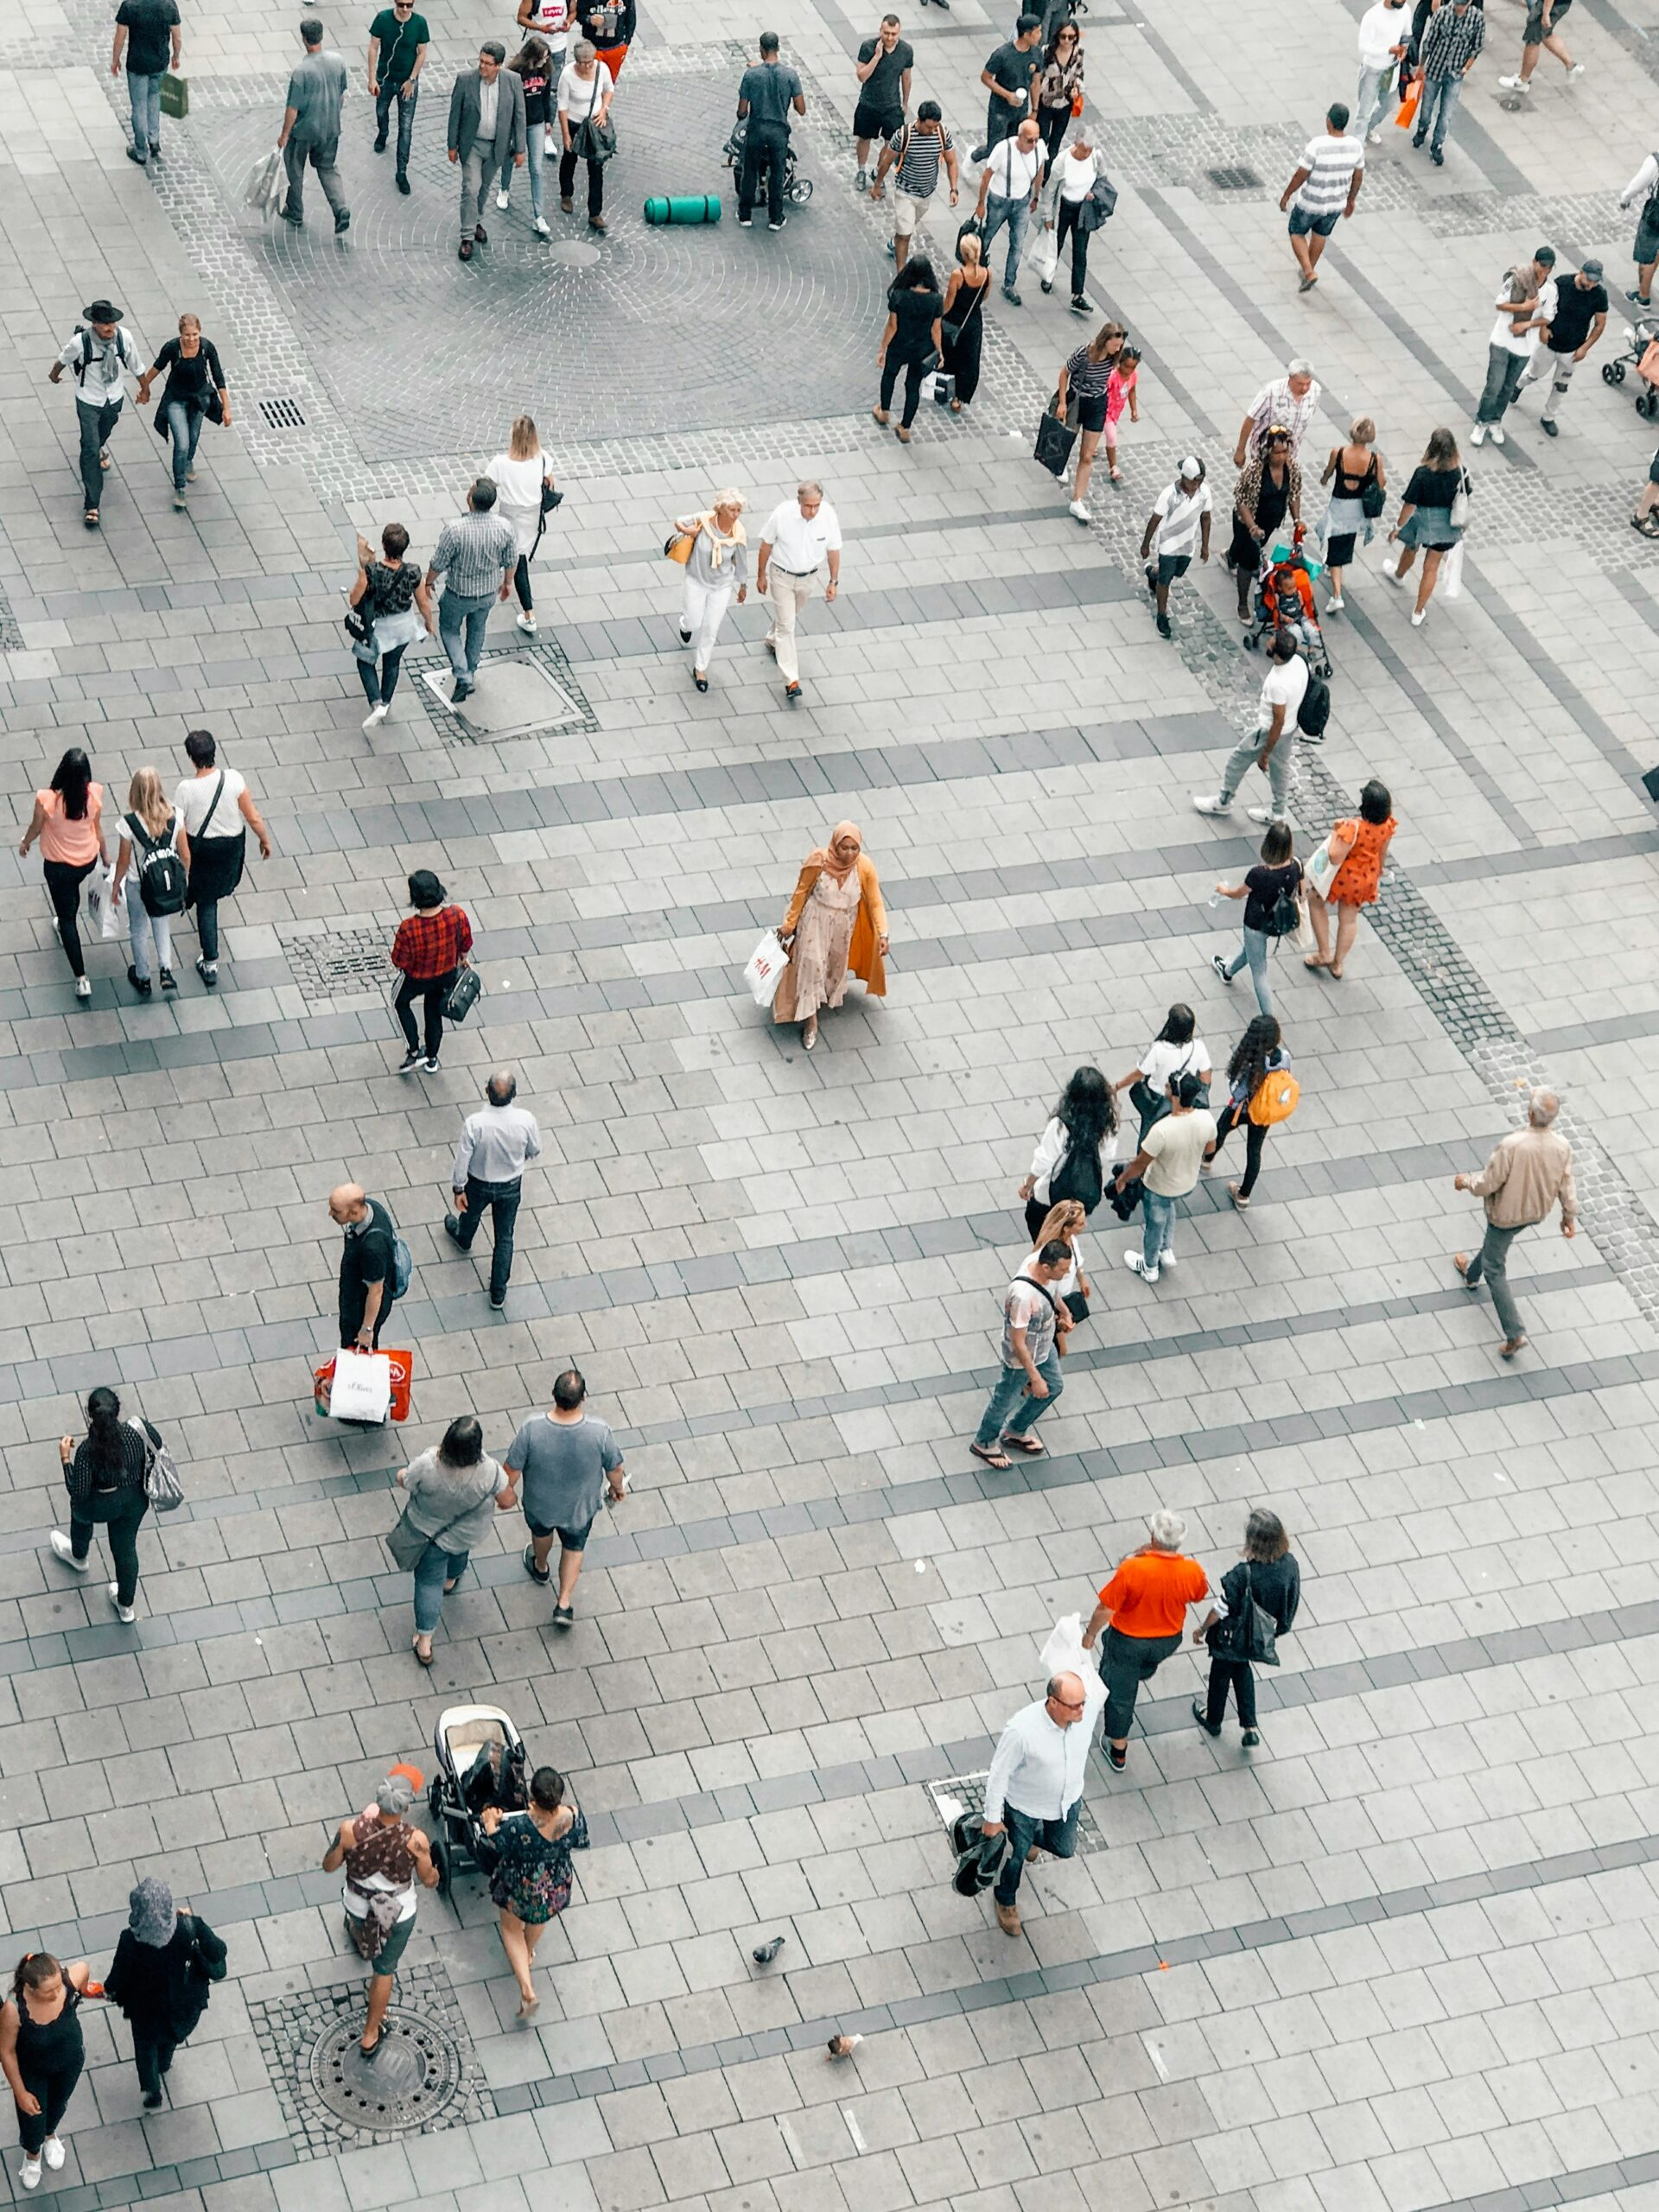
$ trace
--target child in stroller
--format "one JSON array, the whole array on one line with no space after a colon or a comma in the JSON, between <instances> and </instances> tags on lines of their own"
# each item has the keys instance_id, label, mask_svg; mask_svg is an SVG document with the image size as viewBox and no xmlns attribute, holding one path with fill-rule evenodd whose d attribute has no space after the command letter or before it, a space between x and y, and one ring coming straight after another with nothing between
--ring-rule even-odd
<instances>
[{"instance_id":1,"label":"child in stroller","mask_svg":"<svg viewBox=\"0 0 1659 2212\"><path fill-rule=\"evenodd\" d=\"M439 1872L441 1893L448 1895L454 1866L461 1863L483 1871L493 1857L481 1815L488 1807L504 1812L524 1809L529 1802L526 1749L510 1717L502 1709L480 1707L446 1708L435 1724L434 1742L436 1767L428 1793L433 1829L432 1856Z\"/></svg>"},{"instance_id":2,"label":"child in stroller","mask_svg":"<svg viewBox=\"0 0 1659 2212\"><path fill-rule=\"evenodd\" d=\"M804 206L813 197L813 181L798 177L792 134L785 142L782 198L791 206ZM749 126L747 118L738 118L722 149L724 160L741 179Z\"/></svg>"},{"instance_id":3,"label":"child in stroller","mask_svg":"<svg viewBox=\"0 0 1659 2212\"><path fill-rule=\"evenodd\" d=\"M1247 650L1256 651L1281 630L1287 630L1300 647L1315 675L1329 677L1331 667L1314 601L1312 581L1322 566L1303 552L1304 526L1297 523L1290 545L1275 544L1256 575L1252 623L1242 639Z\"/></svg>"}]
</instances>

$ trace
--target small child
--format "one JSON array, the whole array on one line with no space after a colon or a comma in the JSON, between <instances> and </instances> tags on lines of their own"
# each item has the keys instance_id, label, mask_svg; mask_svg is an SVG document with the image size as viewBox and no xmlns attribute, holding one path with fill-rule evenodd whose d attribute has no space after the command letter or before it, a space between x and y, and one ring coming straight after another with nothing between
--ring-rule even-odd
<instances>
[{"instance_id":1,"label":"small child","mask_svg":"<svg viewBox=\"0 0 1659 2212\"><path fill-rule=\"evenodd\" d=\"M1116 425L1127 405L1132 423L1138 423L1138 365L1141 356L1139 349L1126 341L1109 377L1106 398L1106 419L1103 435L1108 454L1110 481L1116 484L1122 480L1117 461Z\"/></svg>"}]
</instances>

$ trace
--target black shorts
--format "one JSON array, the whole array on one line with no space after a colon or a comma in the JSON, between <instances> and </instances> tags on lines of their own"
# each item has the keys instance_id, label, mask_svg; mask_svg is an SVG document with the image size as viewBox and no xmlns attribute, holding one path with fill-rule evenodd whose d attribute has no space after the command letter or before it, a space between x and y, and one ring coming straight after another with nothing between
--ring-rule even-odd
<instances>
[{"instance_id":1,"label":"black shorts","mask_svg":"<svg viewBox=\"0 0 1659 2212\"><path fill-rule=\"evenodd\" d=\"M1077 403L1079 430L1097 435L1104 429L1107 421L1107 397L1103 393L1096 397L1079 397Z\"/></svg>"},{"instance_id":2,"label":"black shorts","mask_svg":"<svg viewBox=\"0 0 1659 2212\"><path fill-rule=\"evenodd\" d=\"M1192 556L1187 554L1177 555L1156 555L1155 583L1166 588L1177 579L1185 575L1190 568ZM1154 572L1150 567L1147 572L1149 577L1154 577Z\"/></svg>"},{"instance_id":3,"label":"black shorts","mask_svg":"<svg viewBox=\"0 0 1659 2212\"><path fill-rule=\"evenodd\" d=\"M852 127L855 141L878 140L885 143L903 129L904 118L901 111L876 110L861 102L855 108Z\"/></svg>"},{"instance_id":4,"label":"black shorts","mask_svg":"<svg viewBox=\"0 0 1659 2212\"><path fill-rule=\"evenodd\" d=\"M1555 0L1551 13L1551 25L1547 32L1543 23L1542 0L1528 0L1528 10L1522 36L1523 46L1541 45L1545 37L1558 32L1572 5L1572 0Z\"/></svg>"},{"instance_id":5,"label":"black shorts","mask_svg":"<svg viewBox=\"0 0 1659 2212\"><path fill-rule=\"evenodd\" d=\"M527 1524L533 1539L543 1539L556 1535L563 1550L582 1554L585 1549L594 1516L591 1516L588 1522L573 1529L541 1524L527 1517Z\"/></svg>"}]
</instances>

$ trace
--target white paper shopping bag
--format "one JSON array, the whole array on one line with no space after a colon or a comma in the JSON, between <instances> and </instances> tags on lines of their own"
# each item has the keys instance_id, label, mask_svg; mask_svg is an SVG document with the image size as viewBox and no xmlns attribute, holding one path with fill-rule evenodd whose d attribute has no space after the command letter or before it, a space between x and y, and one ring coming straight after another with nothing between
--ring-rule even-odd
<instances>
[{"instance_id":1,"label":"white paper shopping bag","mask_svg":"<svg viewBox=\"0 0 1659 2212\"><path fill-rule=\"evenodd\" d=\"M388 1355L343 1347L338 1351L329 1398L329 1414L335 1419L381 1423L386 1421L390 1408L391 1387L391 1363Z\"/></svg>"}]
</instances>

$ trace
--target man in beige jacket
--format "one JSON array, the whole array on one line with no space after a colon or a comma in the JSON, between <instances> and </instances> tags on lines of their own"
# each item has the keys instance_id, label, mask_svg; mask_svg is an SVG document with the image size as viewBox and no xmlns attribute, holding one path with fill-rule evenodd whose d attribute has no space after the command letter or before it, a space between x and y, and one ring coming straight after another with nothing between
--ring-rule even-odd
<instances>
[{"instance_id":1,"label":"man in beige jacket","mask_svg":"<svg viewBox=\"0 0 1659 2212\"><path fill-rule=\"evenodd\" d=\"M1502 1357L1512 1358L1528 1342L1506 1273L1510 1247L1522 1230L1543 1221L1559 1199L1563 1236L1574 1236L1578 1212L1570 1144L1553 1127L1560 1106L1555 1093L1535 1089L1529 1096L1527 1128L1503 1136L1478 1175L1457 1175L1453 1187L1482 1197L1488 1221L1482 1249L1471 1257L1466 1252L1454 1255L1454 1264L1471 1291L1486 1276L1504 1338L1499 1348Z\"/></svg>"}]
</instances>

